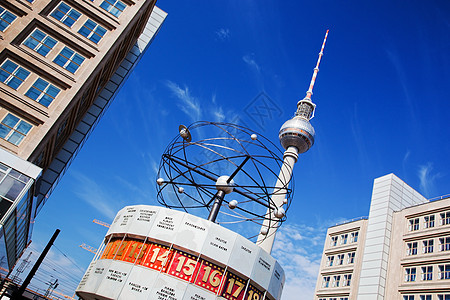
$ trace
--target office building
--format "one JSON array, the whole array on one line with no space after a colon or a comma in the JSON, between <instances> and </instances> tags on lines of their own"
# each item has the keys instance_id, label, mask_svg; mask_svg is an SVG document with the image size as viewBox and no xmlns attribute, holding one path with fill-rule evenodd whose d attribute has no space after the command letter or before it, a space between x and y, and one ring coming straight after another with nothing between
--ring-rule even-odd
<instances>
[{"instance_id":1,"label":"office building","mask_svg":"<svg viewBox=\"0 0 450 300\"><path fill-rule=\"evenodd\" d=\"M72 160L152 40L167 14L155 6L156 0L94 0L90 1L74 0L1 0L0 6L0 201L0 273L3 277L11 270L23 252L31 237L32 225L37 214Z\"/></svg>"},{"instance_id":2,"label":"office building","mask_svg":"<svg viewBox=\"0 0 450 300\"><path fill-rule=\"evenodd\" d=\"M368 218L363 218L328 228L319 274L317 281L314 299L327 300L373 299L388 300L394 299L409 300L450 300L450 197L444 197L428 200L393 174L375 179Z\"/></svg>"}]
</instances>

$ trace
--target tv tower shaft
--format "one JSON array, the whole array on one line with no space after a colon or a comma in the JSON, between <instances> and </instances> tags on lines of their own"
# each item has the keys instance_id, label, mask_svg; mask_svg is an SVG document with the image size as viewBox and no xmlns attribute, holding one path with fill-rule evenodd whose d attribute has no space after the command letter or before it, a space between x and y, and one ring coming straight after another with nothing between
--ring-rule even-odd
<instances>
[{"instance_id":1,"label":"tv tower shaft","mask_svg":"<svg viewBox=\"0 0 450 300\"><path fill-rule=\"evenodd\" d=\"M267 252L271 254L276 232L279 226L279 220L284 217L285 211L283 207L285 203L285 197L288 186L292 177L293 168L298 159L298 154L308 151L314 143L315 132L313 127L310 123L310 119L314 116L315 105L311 100L312 92L319 68L329 30L327 30L312 77L308 90L304 99L300 100L297 104L297 110L294 117L283 124L279 132L279 138L281 144L285 150L283 157L283 162L274 191L272 198L272 204L277 208L273 209L268 209L259 235L256 243Z\"/></svg>"}]
</instances>

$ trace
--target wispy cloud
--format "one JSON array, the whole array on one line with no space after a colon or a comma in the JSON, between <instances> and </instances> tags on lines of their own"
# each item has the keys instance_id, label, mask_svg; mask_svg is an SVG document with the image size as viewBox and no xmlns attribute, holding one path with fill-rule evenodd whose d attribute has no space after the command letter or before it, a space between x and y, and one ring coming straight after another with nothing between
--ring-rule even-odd
<instances>
[{"instance_id":1,"label":"wispy cloud","mask_svg":"<svg viewBox=\"0 0 450 300\"><path fill-rule=\"evenodd\" d=\"M386 49L387 56L393 65L398 77L399 82L404 94L404 99L406 103L413 122L410 122L414 125L418 124L418 120L416 110L415 112L414 100L411 94L411 87L408 83L407 73L404 68L400 60L400 56L397 52Z\"/></svg>"},{"instance_id":2,"label":"wispy cloud","mask_svg":"<svg viewBox=\"0 0 450 300\"><path fill-rule=\"evenodd\" d=\"M252 68L256 70L259 73L261 70L261 68L254 58L254 54L249 54L242 57L243 61Z\"/></svg>"},{"instance_id":3,"label":"wispy cloud","mask_svg":"<svg viewBox=\"0 0 450 300\"><path fill-rule=\"evenodd\" d=\"M217 122L221 122L225 121L226 117L223 109L222 106L218 105L217 101L216 100L216 94L213 94L211 100L212 104L213 102L213 107L211 108L211 112L214 117L214 121Z\"/></svg>"},{"instance_id":4,"label":"wispy cloud","mask_svg":"<svg viewBox=\"0 0 450 300\"><path fill-rule=\"evenodd\" d=\"M302 299L313 299L314 292L318 273L320 265L323 243L326 232L326 227L313 227L301 224L287 225L283 225L277 233L276 240L272 253L284 268L286 275L286 282L283 291L283 299L290 300L299 299L300 294Z\"/></svg>"},{"instance_id":5,"label":"wispy cloud","mask_svg":"<svg viewBox=\"0 0 450 300\"><path fill-rule=\"evenodd\" d=\"M73 190L77 196L95 209L100 213L109 219L113 219L120 207L119 203L114 203L114 197L110 197L102 188L101 186L91 179L84 175L78 172L73 171L72 174L76 182L77 188Z\"/></svg>"},{"instance_id":6,"label":"wispy cloud","mask_svg":"<svg viewBox=\"0 0 450 300\"><path fill-rule=\"evenodd\" d=\"M351 130L356 147L357 153L357 158L361 169L365 172L370 168L371 160L368 153L366 143L367 135L363 133L359 115L357 103L354 103L354 110L350 120L351 120Z\"/></svg>"},{"instance_id":7,"label":"wispy cloud","mask_svg":"<svg viewBox=\"0 0 450 300\"><path fill-rule=\"evenodd\" d=\"M438 171L438 173L433 172L433 163L429 162L425 165L423 165L419 166L418 174L420 182L420 188L425 197L430 197L435 191L435 180L441 177L441 175Z\"/></svg>"},{"instance_id":8,"label":"wispy cloud","mask_svg":"<svg viewBox=\"0 0 450 300\"><path fill-rule=\"evenodd\" d=\"M225 41L230 39L231 33L229 29L227 28L221 28L215 32L217 39L221 41Z\"/></svg>"},{"instance_id":9,"label":"wispy cloud","mask_svg":"<svg viewBox=\"0 0 450 300\"><path fill-rule=\"evenodd\" d=\"M184 113L191 117L193 121L197 121L201 119L202 113L201 107L199 101L195 97L191 95L188 86L181 87L177 84L169 80L166 83L166 85L171 91L176 98L181 101L177 105Z\"/></svg>"}]
</instances>

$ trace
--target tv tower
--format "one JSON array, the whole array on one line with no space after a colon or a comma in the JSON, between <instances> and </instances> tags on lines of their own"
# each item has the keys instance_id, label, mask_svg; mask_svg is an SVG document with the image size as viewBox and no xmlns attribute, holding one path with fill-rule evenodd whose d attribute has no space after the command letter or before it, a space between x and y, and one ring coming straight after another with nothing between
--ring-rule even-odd
<instances>
[{"instance_id":1,"label":"tv tower","mask_svg":"<svg viewBox=\"0 0 450 300\"><path fill-rule=\"evenodd\" d=\"M313 127L310 123L310 119L314 118L314 113L316 105L311 101L312 92L319 69L319 67L329 30L327 29L319 55L306 96L297 103L297 110L294 117L283 124L279 132L279 138L281 144L285 150L283 157L283 165L279 174L272 198L273 203L278 209L268 209L267 213L267 217L264 221L256 243L267 252L271 253L277 229L278 220L284 216L285 212L283 207L285 203L285 189L288 185L292 177L293 168L298 159L298 154L308 151L314 143L315 131ZM276 222L275 226L271 224L271 220Z\"/></svg>"}]
</instances>

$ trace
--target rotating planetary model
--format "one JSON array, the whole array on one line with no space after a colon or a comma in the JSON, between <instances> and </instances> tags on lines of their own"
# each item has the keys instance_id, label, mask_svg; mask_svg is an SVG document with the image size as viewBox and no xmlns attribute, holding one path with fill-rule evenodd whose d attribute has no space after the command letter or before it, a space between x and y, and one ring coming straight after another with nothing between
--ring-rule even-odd
<instances>
[{"instance_id":1,"label":"rotating planetary model","mask_svg":"<svg viewBox=\"0 0 450 300\"><path fill-rule=\"evenodd\" d=\"M312 91L328 33L327 31L306 97L298 102L295 116L283 124L279 132L279 137L284 153L265 137L246 127L227 123L197 122L188 126L180 125L178 133L163 153L156 181L157 187L157 200L163 206L138 205L125 207L118 212L94 258L75 292L82 299L138 299L161 300L210 300L214 299L247 300L280 299L285 279L283 268L270 254L278 227L285 221L292 197L292 171L299 154L307 151L314 143L315 132L309 120L314 116L315 104L311 101Z\"/></svg>"}]
</instances>

